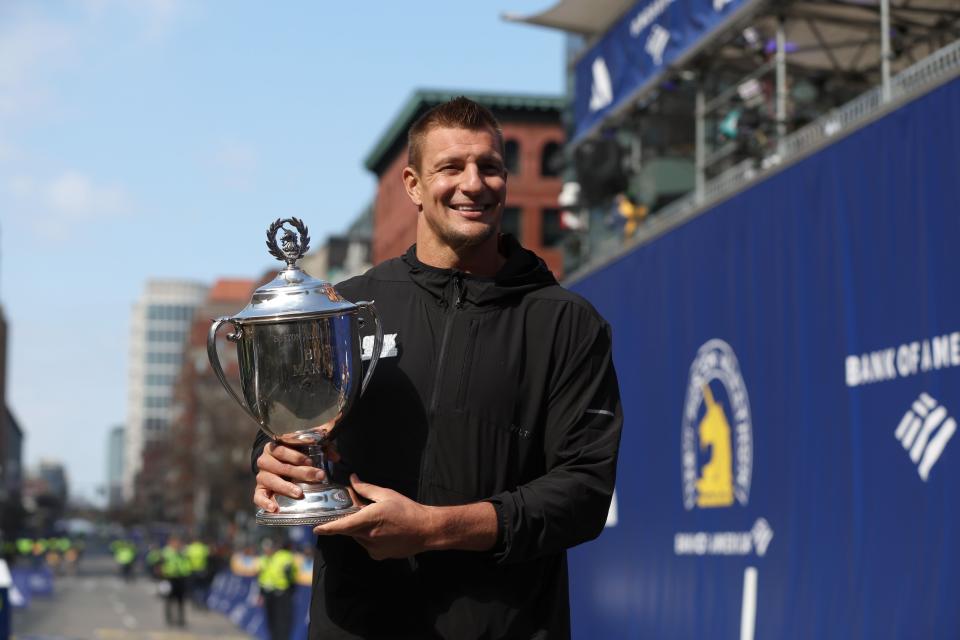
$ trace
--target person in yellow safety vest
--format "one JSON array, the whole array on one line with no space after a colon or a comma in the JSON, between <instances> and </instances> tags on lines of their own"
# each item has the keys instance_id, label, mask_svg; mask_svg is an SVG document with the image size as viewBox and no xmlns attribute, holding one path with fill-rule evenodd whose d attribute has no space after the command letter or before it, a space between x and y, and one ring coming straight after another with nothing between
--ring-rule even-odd
<instances>
[{"instance_id":1,"label":"person in yellow safety vest","mask_svg":"<svg viewBox=\"0 0 960 640\"><path fill-rule=\"evenodd\" d=\"M29 559L32 554L33 546L33 542L30 538L22 537L17 539L16 544L17 552L24 560Z\"/></svg>"},{"instance_id":2,"label":"person in yellow safety vest","mask_svg":"<svg viewBox=\"0 0 960 640\"><path fill-rule=\"evenodd\" d=\"M201 609L206 609L207 589L209 585L208 574L208 565L210 550L206 544L199 540L195 540L186 546L184 552L191 565L191 573L189 583L189 589L195 605Z\"/></svg>"},{"instance_id":3,"label":"person in yellow safety vest","mask_svg":"<svg viewBox=\"0 0 960 640\"><path fill-rule=\"evenodd\" d=\"M132 542L125 540L117 540L110 545L114 555L114 559L118 567L120 575L127 581L133 580L133 568L136 557L136 548Z\"/></svg>"},{"instance_id":4,"label":"person in yellow safety vest","mask_svg":"<svg viewBox=\"0 0 960 640\"><path fill-rule=\"evenodd\" d=\"M281 548L274 550L272 542L266 539L264 546L265 553L262 557L258 580L271 640L289 640L293 621L293 588L296 582L297 572L295 558L288 540Z\"/></svg>"},{"instance_id":5,"label":"person in yellow safety vest","mask_svg":"<svg viewBox=\"0 0 960 640\"><path fill-rule=\"evenodd\" d=\"M162 551L161 575L167 582L169 586L164 603L165 618L168 625L186 627L184 607L184 601L187 589L187 583L191 570L190 561L183 552L183 546L181 540L176 536L172 536ZM178 610L174 616L174 606Z\"/></svg>"},{"instance_id":6,"label":"person in yellow safety vest","mask_svg":"<svg viewBox=\"0 0 960 640\"><path fill-rule=\"evenodd\" d=\"M150 576L155 579L161 578L161 565L163 558L162 549L157 545L152 543L147 552L145 558L145 565Z\"/></svg>"}]
</instances>

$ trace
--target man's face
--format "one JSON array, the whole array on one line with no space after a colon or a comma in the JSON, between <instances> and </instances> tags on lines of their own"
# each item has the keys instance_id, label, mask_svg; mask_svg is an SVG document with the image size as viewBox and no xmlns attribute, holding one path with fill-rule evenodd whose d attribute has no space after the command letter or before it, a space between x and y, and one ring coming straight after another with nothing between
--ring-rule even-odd
<instances>
[{"instance_id":1,"label":"man's face","mask_svg":"<svg viewBox=\"0 0 960 640\"><path fill-rule=\"evenodd\" d=\"M432 239L455 250L478 246L498 233L506 195L506 170L500 150L499 140L493 131L455 128L433 128L425 137L422 149L420 167L404 170L404 180L409 196L420 208L423 216L424 232Z\"/></svg>"}]
</instances>

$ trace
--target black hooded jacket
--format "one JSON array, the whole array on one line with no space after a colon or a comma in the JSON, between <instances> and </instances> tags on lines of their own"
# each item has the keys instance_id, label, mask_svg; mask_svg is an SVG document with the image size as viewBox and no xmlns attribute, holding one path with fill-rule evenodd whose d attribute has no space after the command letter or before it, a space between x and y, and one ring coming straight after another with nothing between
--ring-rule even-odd
<instances>
[{"instance_id":1,"label":"black hooded jacket","mask_svg":"<svg viewBox=\"0 0 960 640\"><path fill-rule=\"evenodd\" d=\"M374 300L385 334L394 336L395 349L383 352L368 388L338 428L337 443L344 465L366 482L392 488L425 505L455 505L491 501L498 515L498 543L488 552L434 551L401 560L374 561L350 537L319 537L315 563L310 638L562 638L570 635L566 548L597 537L604 525L613 489L622 417L608 325L584 299L560 287L541 259L506 235L500 240L507 261L493 279L422 265L412 246L402 258L390 260L336 287L348 301ZM266 440L261 434L254 448L254 461ZM344 482L347 468L335 469L335 479Z\"/></svg>"}]
</instances>

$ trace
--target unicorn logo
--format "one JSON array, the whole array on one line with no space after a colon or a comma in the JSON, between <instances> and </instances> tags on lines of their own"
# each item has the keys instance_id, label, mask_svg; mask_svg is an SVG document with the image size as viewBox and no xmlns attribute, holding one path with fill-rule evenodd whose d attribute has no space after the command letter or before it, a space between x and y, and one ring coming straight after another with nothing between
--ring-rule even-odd
<instances>
[{"instance_id":1,"label":"unicorn logo","mask_svg":"<svg viewBox=\"0 0 960 640\"><path fill-rule=\"evenodd\" d=\"M751 413L747 391L736 356L730 346L722 340L714 339L701 346L690 369L688 389L684 407L681 436L682 454L681 461L684 505L686 509L730 507L736 502L743 506L748 504L752 472L753 449Z\"/></svg>"},{"instance_id":2,"label":"unicorn logo","mask_svg":"<svg viewBox=\"0 0 960 640\"><path fill-rule=\"evenodd\" d=\"M698 507L728 507L734 502L730 427L722 406L715 401L709 385L703 385L703 394L707 409L699 425L699 442L701 450L709 449L711 453L710 461L703 466L700 477L696 482Z\"/></svg>"}]
</instances>

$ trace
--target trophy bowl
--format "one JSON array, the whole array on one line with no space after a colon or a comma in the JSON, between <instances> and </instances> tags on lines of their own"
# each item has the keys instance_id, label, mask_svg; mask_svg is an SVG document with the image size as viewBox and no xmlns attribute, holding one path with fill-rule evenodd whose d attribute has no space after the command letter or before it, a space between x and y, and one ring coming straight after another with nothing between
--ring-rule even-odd
<instances>
[{"instance_id":1,"label":"trophy bowl","mask_svg":"<svg viewBox=\"0 0 960 640\"><path fill-rule=\"evenodd\" d=\"M275 221L267 231L267 244L271 254L288 263L275 279L254 292L251 303L236 315L215 319L208 334L207 346L211 367L228 393L275 443L298 449L310 457L314 465L327 471L327 481L312 483L298 483L304 494L299 500L275 495L280 509L275 513L258 510L257 523L270 526L311 525L334 520L359 510L360 503L351 489L330 481L330 471L325 451L336 435L338 424L367 386L378 361L383 341L382 329L373 302L347 302L327 282L310 277L295 265L309 247L309 235L301 220L294 218ZM224 323L234 326L226 339L236 344L240 393L227 381L218 357L216 337ZM368 368L361 381L362 367L360 332L364 322L361 312L368 314L375 322L374 339ZM284 231L282 249L276 244L276 234ZM284 224L291 224L300 236L286 228Z\"/></svg>"}]
</instances>

